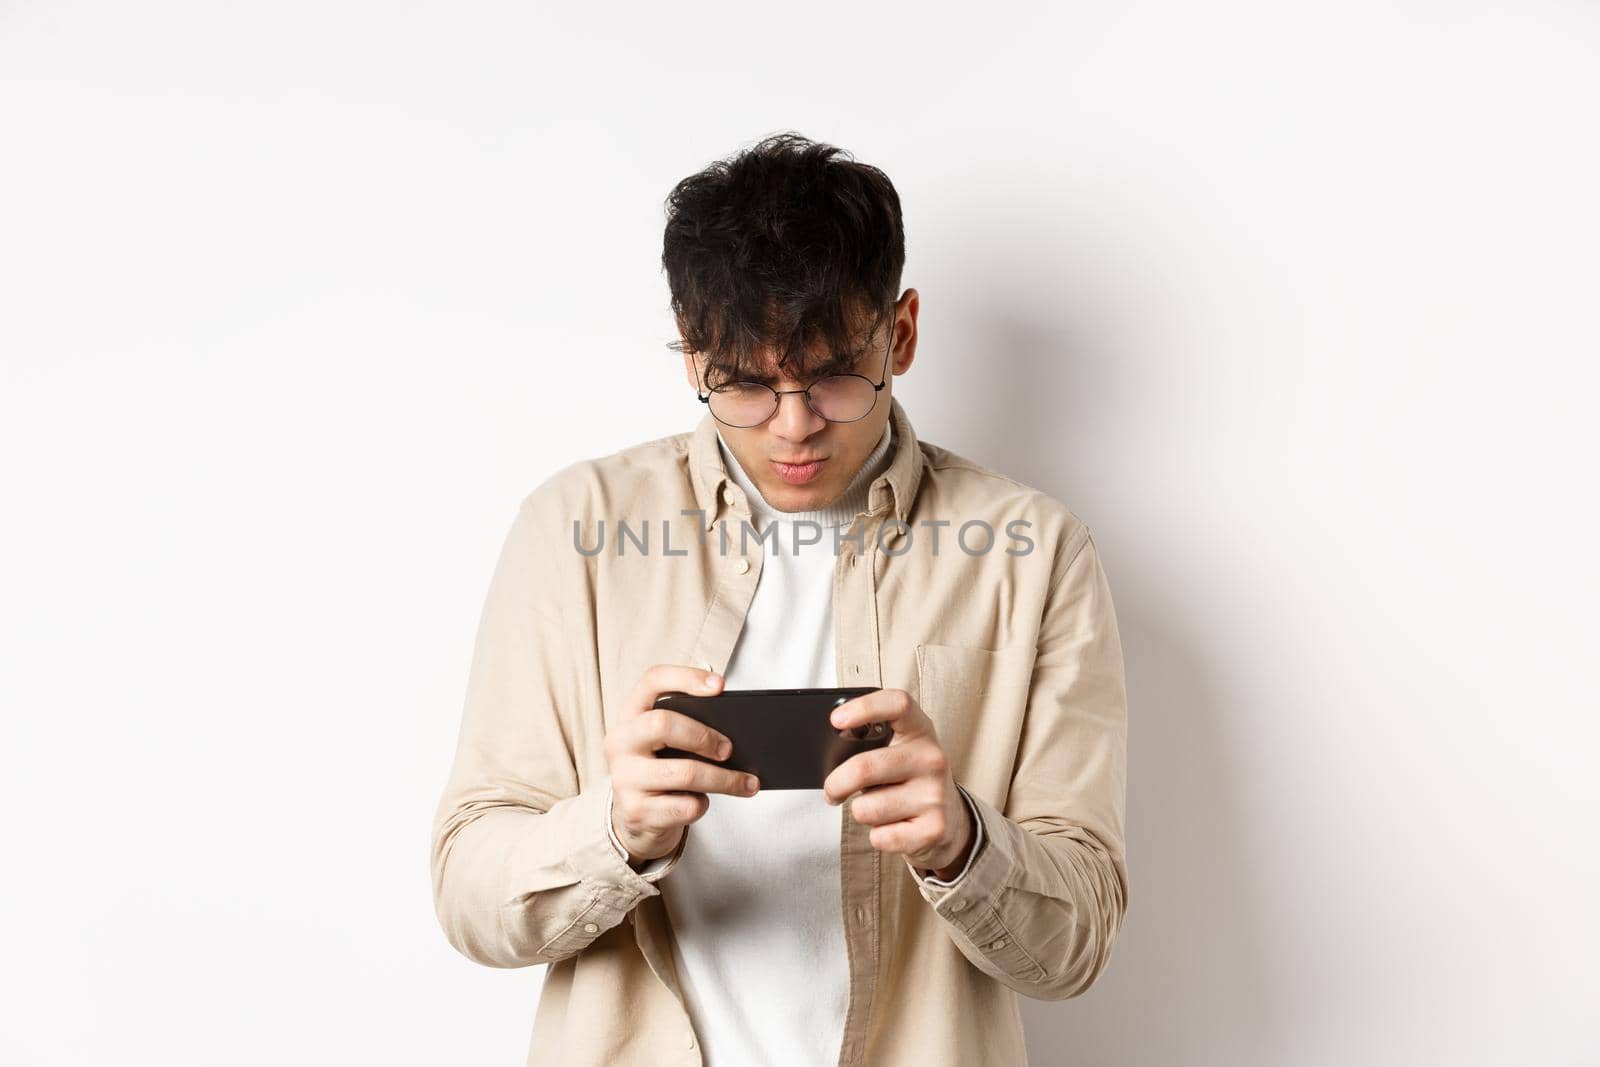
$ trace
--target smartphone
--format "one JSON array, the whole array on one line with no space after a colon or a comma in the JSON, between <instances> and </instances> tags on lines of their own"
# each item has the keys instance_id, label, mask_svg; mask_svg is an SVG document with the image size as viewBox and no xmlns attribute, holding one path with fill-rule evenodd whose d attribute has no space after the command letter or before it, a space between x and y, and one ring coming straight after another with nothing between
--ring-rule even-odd
<instances>
[{"instance_id":1,"label":"smartphone","mask_svg":"<svg viewBox=\"0 0 1600 1067\"><path fill-rule=\"evenodd\" d=\"M821 789L828 774L854 754L888 746L894 733L888 723L870 723L843 732L828 720L833 708L880 687L866 687L727 690L711 696L672 692L659 695L654 706L680 712L715 729L730 739L733 750L727 760L717 761L699 754L668 747L656 751L657 758L691 758L756 775L762 789Z\"/></svg>"}]
</instances>

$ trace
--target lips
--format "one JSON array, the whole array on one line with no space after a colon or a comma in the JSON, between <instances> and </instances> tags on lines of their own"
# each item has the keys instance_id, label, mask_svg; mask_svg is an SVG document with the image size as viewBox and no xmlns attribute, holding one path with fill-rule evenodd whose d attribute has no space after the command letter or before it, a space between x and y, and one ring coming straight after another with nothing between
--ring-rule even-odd
<instances>
[{"instance_id":1,"label":"lips","mask_svg":"<svg viewBox=\"0 0 1600 1067\"><path fill-rule=\"evenodd\" d=\"M775 460L771 461L773 468L783 480L791 484L804 484L814 479L820 472L826 461L826 457L798 463L792 463Z\"/></svg>"}]
</instances>

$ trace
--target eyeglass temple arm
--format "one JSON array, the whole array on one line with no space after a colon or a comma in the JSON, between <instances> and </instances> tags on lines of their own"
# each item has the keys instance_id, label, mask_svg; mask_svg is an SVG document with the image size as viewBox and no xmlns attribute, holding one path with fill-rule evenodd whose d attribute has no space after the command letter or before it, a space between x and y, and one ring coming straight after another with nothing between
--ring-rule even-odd
<instances>
[{"instance_id":1,"label":"eyeglass temple arm","mask_svg":"<svg viewBox=\"0 0 1600 1067\"><path fill-rule=\"evenodd\" d=\"M702 385L698 359L691 357L695 367L696 379L696 394L698 399L704 404L709 404L709 394L701 394Z\"/></svg>"}]
</instances>

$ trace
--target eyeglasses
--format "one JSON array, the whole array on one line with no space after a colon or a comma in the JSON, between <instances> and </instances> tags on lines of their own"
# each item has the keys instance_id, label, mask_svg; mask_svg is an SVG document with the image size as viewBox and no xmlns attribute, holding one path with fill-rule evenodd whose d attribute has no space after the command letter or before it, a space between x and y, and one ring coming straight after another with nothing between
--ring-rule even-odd
<instances>
[{"instance_id":1,"label":"eyeglasses","mask_svg":"<svg viewBox=\"0 0 1600 1067\"><path fill-rule=\"evenodd\" d=\"M835 374L822 377L804 389L779 391L761 382L737 381L716 387L707 395L697 394L699 400L708 405L711 413L719 422L737 428L748 428L766 423L777 412L782 396L792 392L804 394L808 409L829 422L847 423L861 420L875 407L877 394L886 386L888 361L896 331L891 323L881 381L875 384L863 375L853 373ZM698 363L696 363L697 386L700 382Z\"/></svg>"}]
</instances>

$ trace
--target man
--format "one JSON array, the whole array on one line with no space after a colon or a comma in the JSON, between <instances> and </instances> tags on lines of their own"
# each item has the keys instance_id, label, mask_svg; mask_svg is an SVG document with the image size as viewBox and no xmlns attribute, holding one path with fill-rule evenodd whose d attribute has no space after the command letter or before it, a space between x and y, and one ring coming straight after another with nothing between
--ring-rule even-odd
<instances>
[{"instance_id":1,"label":"man","mask_svg":"<svg viewBox=\"0 0 1600 1067\"><path fill-rule=\"evenodd\" d=\"M1027 1062L1016 996L1062 999L1084 993L1105 969L1129 903L1123 827L1127 714L1121 647L1107 579L1086 524L1053 498L917 437L891 386L915 359L919 293L899 288L905 248L898 196L886 176L831 147L783 133L681 182L670 196L664 254L687 383L707 408L696 429L563 467L524 498L500 554L479 623L456 759L433 829L432 873L437 913L450 942L471 959L499 968L548 964L527 1061L530 1065L1019 1064ZM889 722L892 744L845 760L817 790L767 790L723 765L729 738L653 703L662 692L817 686L879 686L831 712L834 729ZM657 757L669 745L707 759Z\"/></svg>"}]
</instances>

